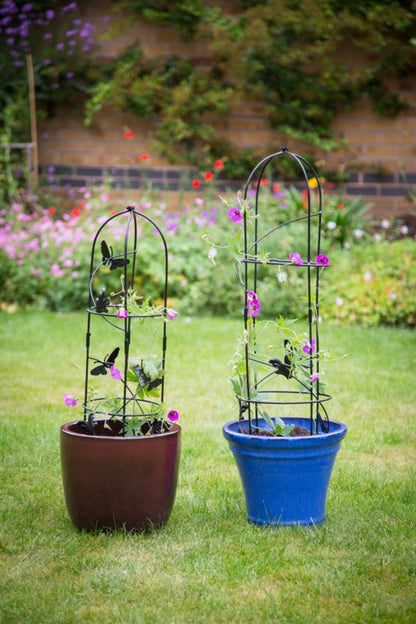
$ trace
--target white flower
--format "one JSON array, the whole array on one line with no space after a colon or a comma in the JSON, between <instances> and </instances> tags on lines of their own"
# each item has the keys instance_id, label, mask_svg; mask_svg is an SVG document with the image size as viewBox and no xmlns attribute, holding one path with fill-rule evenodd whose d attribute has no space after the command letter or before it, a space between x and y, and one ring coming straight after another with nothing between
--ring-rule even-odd
<instances>
[{"instance_id":1,"label":"white flower","mask_svg":"<svg viewBox=\"0 0 416 624\"><path fill-rule=\"evenodd\" d=\"M280 283L282 283L286 281L287 279L287 273L283 271L279 271L277 275L277 278Z\"/></svg>"},{"instance_id":2,"label":"white flower","mask_svg":"<svg viewBox=\"0 0 416 624\"><path fill-rule=\"evenodd\" d=\"M343 305L344 301L341 297L337 296L335 299L335 305L339 307Z\"/></svg>"},{"instance_id":3,"label":"white flower","mask_svg":"<svg viewBox=\"0 0 416 624\"><path fill-rule=\"evenodd\" d=\"M346 241L343 246L344 246L345 249L349 249L351 248L351 244L347 241Z\"/></svg>"},{"instance_id":4,"label":"white flower","mask_svg":"<svg viewBox=\"0 0 416 624\"><path fill-rule=\"evenodd\" d=\"M215 258L217 254L217 250L213 245L208 252L208 257L213 263L215 266Z\"/></svg>"},{"instance_id":5,"label":"white flower","mask_svg":"<svg viewBox=\"0 0 416 624\"><path fill-rule=\"evenodd\" d=\"M400 230L401 234L405 236L407 235L409 231L408 226L404 225L400 228Z\"/></svg>"},{"instance_id":6,"label":"white flower","mask_svg":"<svg viewBox=\"0 0 416 624\"><path fill-rule=\"evenodd\" d=\"M366 271L368 272L365 272L363 278L365 279L363 280L367 282L371 281L372 277L372 275L370 271Z\"/></svg>"},{"instance_id":7,"label":"white flower","mask_svg":"<svg viewBox=\"0 0 416 624\"><path fill-rule=\"evenodd\" d=\"M330 230L334 230L336 227L336 223L332 221L329 221L327 224L327 228Z\"/></svg>"},{"instance_id":8,"label":"white flower","mask_svg":"<svg viewBox=\"0 0 416 624\"><path fill-rule=\"evenodd\" d=\"M360 229L355 229L353 233L355 238L361 238L363 235L363 231Z\"/></svg>"},{"instance_id":9,"label":"white flower","mask_svg":"<svg viewBox=\"0 0 416 624\"><path fill-rule=\"evenodd\" d=\"M382 239L381 235L379 233L375 233L374 235L374 239L376 242L380 242Z\"/></svg>"},{"instance_id":10,"label":"white flower","mask_svg":"<svg viewBox=\"0 0 416 624\"><path fill-rule=\"evenodd\" d=\"M381 225L384 229L388 229L390 226L390 221L388 219L384 219L381 221Z\"/></svg>"}]
</instances>

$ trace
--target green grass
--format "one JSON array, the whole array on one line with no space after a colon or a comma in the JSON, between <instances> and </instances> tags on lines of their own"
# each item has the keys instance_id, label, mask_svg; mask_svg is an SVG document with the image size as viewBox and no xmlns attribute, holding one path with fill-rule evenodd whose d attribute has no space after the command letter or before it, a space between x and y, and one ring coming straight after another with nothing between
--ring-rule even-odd
<instances>
[{"instance_id":1,"label":"green grass","mask_svg":"<svg viewBox=\"0 0 416 624\"><path fill-rule=\"evenodd\" d=\"M177 500L168 525L159 532L146 535L84 533L74 529L67 515L62 491L59 450L59 425L79 415L62 404L63 393L82 391L84 350L85 314L59 315L42 312L19 312L14 315L0 315L0 335L2 354L0 408L1 487L0 492L0 623L64 623L137 624L252 623L395 624L416 622L416 426L416 334L406 330L328 327L321 340L352 356L327 366L328 389L334 397L329 406L331 418L346 422L350 429L337 458L329 490L326 522L315 528L260 529L246 522L243 494L234 461L222 435L221 425L237 416L228 379L230 361L240 327L239 322L223 319L176 320L169 325L167 395L169 405L180 411L183 430L183 448Z\"/></svg>"}]
</instances>

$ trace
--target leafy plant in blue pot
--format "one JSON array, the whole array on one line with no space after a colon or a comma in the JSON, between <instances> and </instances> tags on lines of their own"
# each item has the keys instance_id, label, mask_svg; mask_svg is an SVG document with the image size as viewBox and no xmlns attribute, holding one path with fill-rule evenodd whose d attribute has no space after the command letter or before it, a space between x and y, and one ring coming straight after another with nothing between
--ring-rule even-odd
<instances>
[{"instance_id":1,"label":"leafy plant in blue pot","mask_svg":"<svg viewBox=\"0 0 416 624\"><path fill-rule=\"evenodd\" d=\"M244 303L243 311L244 329L234 358L232 383L239 407L239 418L224 425L223 431L237 464L245 494L248 518L252 522L265 525L312 525L324 521L328 486L336 455L347 432L346 424L329 419L326 405L331 397L325 392L323 362L336 356L320 345L319 283L321 271L329 265L329 259L321 250L322 193L318 174L306 159L284 148L259 162L249 176L243 194L234 205L228 205L228 215L237 228L231 240L237 263L237 275L243 289ZM303 215L285 218L279 205L273 206L268 198L265 204L267 210L276 210L276 227L262 227L260 200L262 189L266 188L265 170L278 157L295 159L304 179L305 210ZM275 280L275 289L292 288L295 298L301 290L305 306L305 321L284 320L278 311L267 309L267 300L262 298L263 285L271 280ZM260 320L263 314L272 320Z\"/></svg>"}]
</instances>

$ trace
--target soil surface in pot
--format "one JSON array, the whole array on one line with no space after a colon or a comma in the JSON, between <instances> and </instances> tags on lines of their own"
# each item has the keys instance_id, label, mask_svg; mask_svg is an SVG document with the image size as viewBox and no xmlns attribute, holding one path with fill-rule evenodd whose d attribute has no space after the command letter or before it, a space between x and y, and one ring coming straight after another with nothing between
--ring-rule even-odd
<instances>
[{"instance_id":1,"label":"soil surface in pot","mask_svg":"<svg viewBox=\"0 0 416 624\"><path fill-rule=\"evenodd\" d=\"M265 437L284 437L282 436L275 436L269 431L265 429L256 429L254 426L250 435L249 431L248 427L244 426L240 426L238 432L248 435L260 436ZM311 435L309 430L299 425L295 425L288 437L310 436Z\"/></svg>"},{"instance_id":2,"label":"soil surface in pot","mask_svg":"<svg viewBox=\"0 0 416 624\"><path fill-rule=\"evenodd\" d=\"M90 433L91 423L87 421L80 420L74 428L72 429L74 433L106 437L122 437L122 423L118 420L112 420L98 419L93 423L94 433ZM165 433L171 429L170 423L157 419L149 423L144 423L141 428L141 435L153 435Z\"/></svg>"}]
</instances>

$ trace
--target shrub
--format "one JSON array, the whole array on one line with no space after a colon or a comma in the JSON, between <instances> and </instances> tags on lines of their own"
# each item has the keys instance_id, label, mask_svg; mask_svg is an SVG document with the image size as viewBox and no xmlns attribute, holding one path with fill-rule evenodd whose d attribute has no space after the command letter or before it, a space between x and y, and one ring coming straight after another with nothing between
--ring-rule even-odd
<instances>
[{"instance_id":1,"label":"shrub","mask_svg":"<svg viewBox=\"0 0 416 624\"><path fill-rule=\"evenodd\" d=\"M386 240L376 241L372 240L348 251L338 252L332 259L332 268L326 275L326 279L323 285L321 304L321 313L325 318L348 324L360 324L365 326L390 325L416 327L416 252L415 241L408 238L390 242Z\"/></svg>"},{"instance_id":2,"label":"shrub","mask_svg":"<svg viewBox=\"0 0 416 624\"><path fill-rule=\"evenodd\" d=\"M70 190L59 207L52 194L43 200L31 198L27 204L16 202L0 211L0 304L7 309L12 305L41 307L62 311L85 308L88 301L87 288L92 237L102 222L113 211L122 209L127 205L110 201L106 188ZM333 229L323 228L322 251L330 256L331 267L323 273L321 311L324 317L347 323L415 325L416 296L412 289L416 276L414 242L408 238L397 241L379 240L382 235L371 236L362 215L364 204L351 200L351 211L347 201L343 210L339 211L340 198L324 195L324 215L332 210L325 205L332 201L334 211L342 212L342 249ZM238 232L239 224L230 222L227 206L211 191L175 203L166 203L151 191L143 197L137 208L157 221L166 236L169 249L169 304L185 315L205 314L239 316L243 305L242 291L235 274L235 265L230 259L228 233ZM259 281L261 285L262 315L271 317L278 312L287 317L302 318L304 311L300 303L303 289L295 271L285 271L282 266L273 278L259 266ZM266 229L305 214L304 195L295 188L284 189L275 184L270 194L265 192L264 219ZM135 286L137 292L157 304L163 293L164 276L156 260L157 253L150 234L140 240L140 261ZM263 248L274 256L287 257L294 251L307 255L301 244L304 239L304 221L296 222L277 230ZM106 279L106 286L116 292L120 290L119 276L110 274L110 282ZM110 244L116 247L122 234L114 228ZM210 259L211 251L210 240L220 241L224 243L215 248L216 255ZM362 237L356 237L357 224L364 228ZM95 286L100 291L100 278L97 274Z\"/></svg>"}]
</instances>

